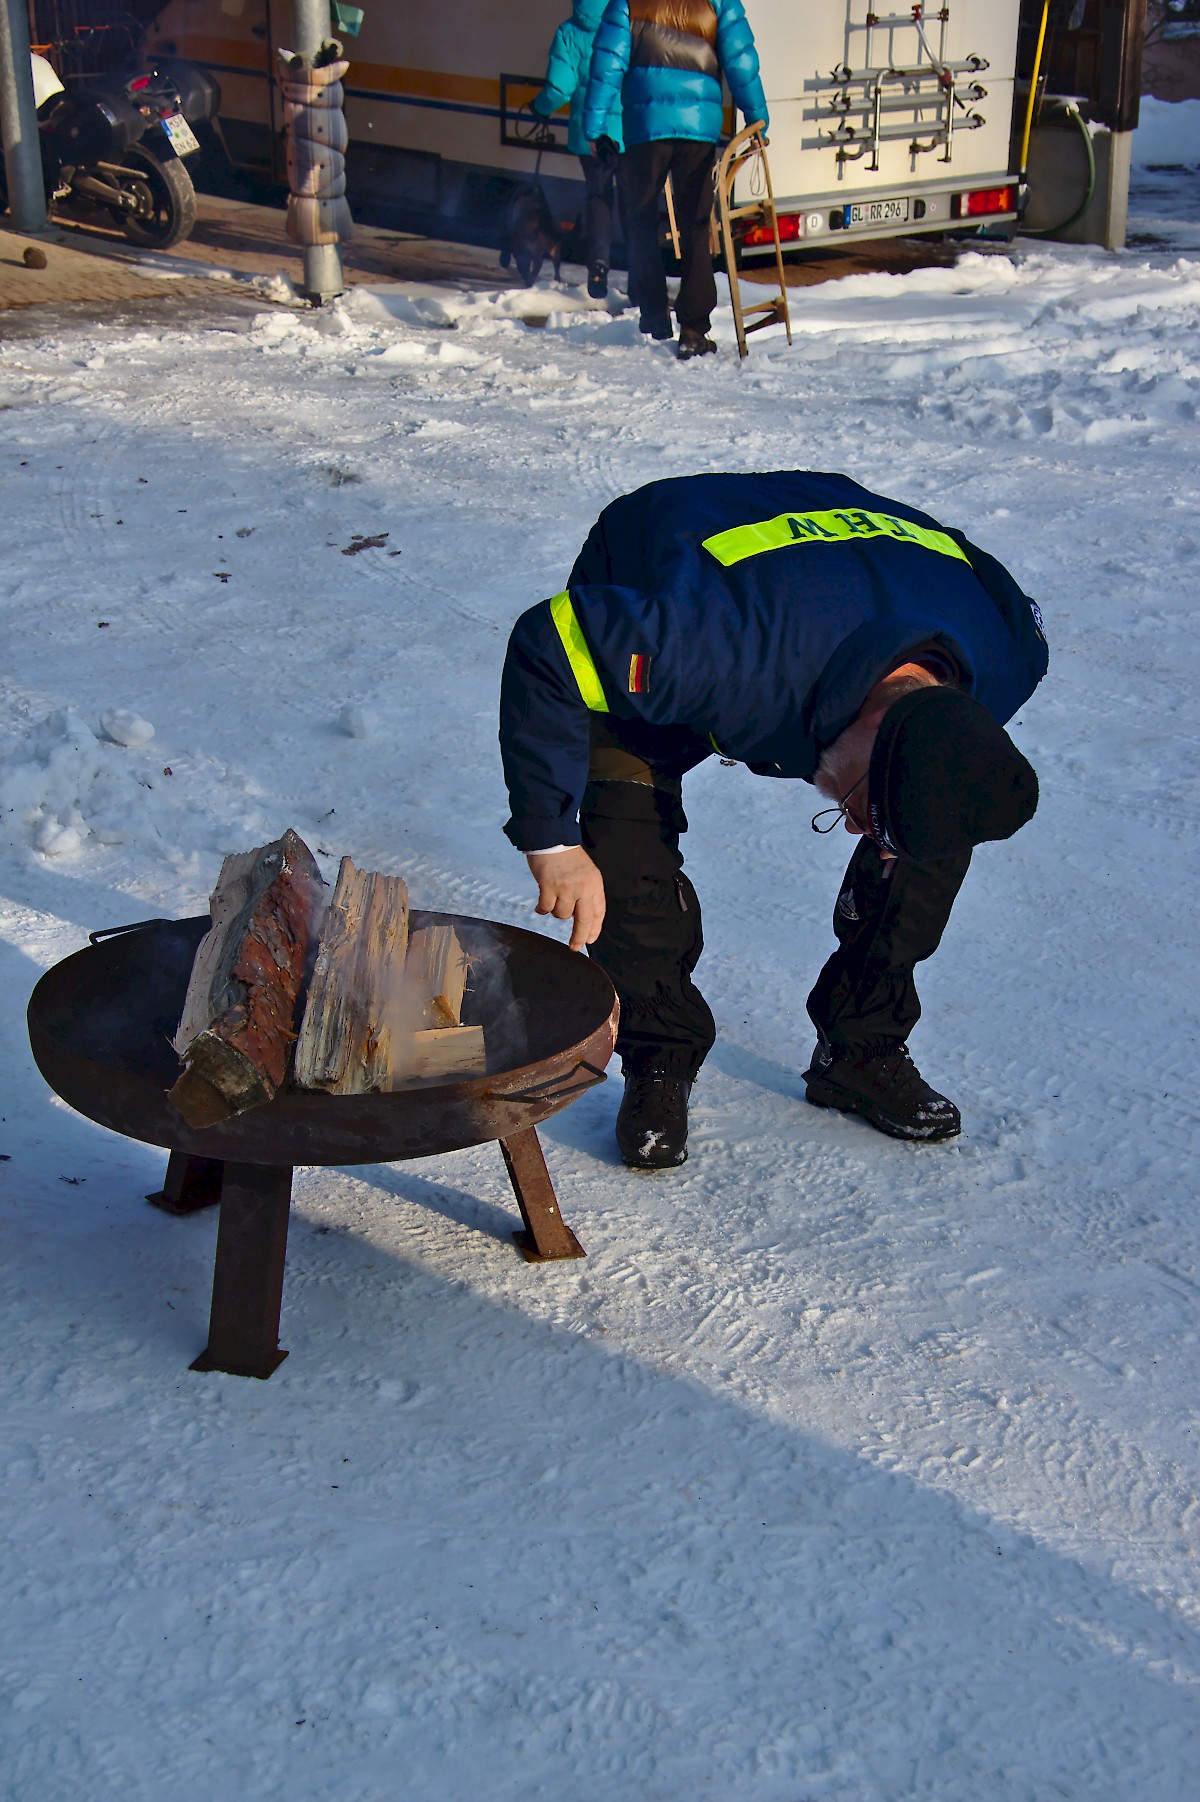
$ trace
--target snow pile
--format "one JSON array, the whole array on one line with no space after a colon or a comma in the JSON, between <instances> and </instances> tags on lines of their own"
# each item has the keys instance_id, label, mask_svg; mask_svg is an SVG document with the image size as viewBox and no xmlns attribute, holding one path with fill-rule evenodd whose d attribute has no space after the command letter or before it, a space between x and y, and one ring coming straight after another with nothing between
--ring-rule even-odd
<instances>
[{"instance_id":1,"label":"snow pile","mask_svg":"<svg viewBox=\"0 0 1200 1802\"><path fill-rule=\"evenodd\" d=\"M1133 137L1132 159L1135 168L1157 167L1194 169L1200 166L1200 98L1170 103L1143 94L1139 106L1139 122Z\"/></svg>"},{"instance_id":2,"label":"snow pile","mask_svg":"<svg viewBox=\"0 0 1200 1802\"><path fill-rule=\"evenodd\" d=\"M339 715L339 724L343 732L351 738L365 739L373 737L378 729L378 719L372 710L348 702Z\"/></svg>"},{"instance_id":3,"label":"snow pile","mask_svg":"<svg viewBox=\"0 0 1200 1802\"><path fill-rule=\"evenodd\" d=\"M91 828L84 819L83 805L102 823L112 811L112 783L105 780L102 751L94 732L84 721L67 709L47 716L30 733L25 755L0 768L0 808L13 812L28 829L34 846L49 856L77 851ZM120 842L124 835L118 828L114 842ZM93 807L92 796L98 794L97 804Z\"/></svg>"},{"instance_id":4,"label":"snow pile","mask_svg":"<svg viewBox=\"0 0 1200 1802\"><path fill-rule=\"evenodd\" d=\"M176 870L202 853L212 853L266 832L268 815L254 802L253 785L208 757L180 749L168 763L151 724L131 709L109 708L99 714L100 733L71 708L55 710L24 731L0 758L0 815L12 816L28 844L47 858L71 858L89 845L135 847Z\"/></svg>"},{"instance_id":5,"label":"snow pile","mask_svg":"<svg viewBox=\"0 0 1200 1802\"><path fill-rule=\"evenodd\" d=\"M0 808L16 814L38 850L53 857L78 851L89 834L103 844L150 843L162 836L156 818L162 813L144 761L122 758L119 747L139 748L149 739L117 739L122 717L105 714L107 743L80 717L68 709L52 712L31 729L23 747L0 764Z\"/></svg>"},{"instance_id":6,"label":"snow pile","mask_svg":"<svg viewBox=\"0 0 1200 1802\"><path fill-rule=\"evenodd\" d=\"M100 713L100 725L103 733L112 743L129 748L143 748L156 736L154 726L129 709L113 708Z\"/></svg>"}]
</instances>

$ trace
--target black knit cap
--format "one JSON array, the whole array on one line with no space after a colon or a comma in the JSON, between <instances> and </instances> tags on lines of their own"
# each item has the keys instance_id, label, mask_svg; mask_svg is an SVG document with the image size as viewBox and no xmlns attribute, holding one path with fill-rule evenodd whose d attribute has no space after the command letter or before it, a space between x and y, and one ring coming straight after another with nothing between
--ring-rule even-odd
<instances>
[{"instance_id":1,"label":"black knit cap","mask_svg":"<svg viewBox=\"0 0 1200 1802\"><path fill-rule=\"evenodd\" d=\"M940 686L920 688L902 697L887 710L880 725L870 761L868 781L868 815L872 834L886 849L924 862L959 854L981 842L1008 838L1029 821L1038 804L1037 774L1000 725L979 702L955 689Z\"/></svg>"}]
</instances>

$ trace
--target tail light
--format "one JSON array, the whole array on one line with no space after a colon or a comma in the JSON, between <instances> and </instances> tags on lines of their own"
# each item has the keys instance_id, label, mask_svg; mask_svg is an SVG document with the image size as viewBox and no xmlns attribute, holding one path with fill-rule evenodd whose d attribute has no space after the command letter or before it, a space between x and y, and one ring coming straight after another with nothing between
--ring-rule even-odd
<instances>
[{"instance_id":1,"label":"tail light","mask_svg":"<svg viewBox=\"0 0 1200 1802\"><path fill-rule=\"evenodd\" d=\"M802 237L802 219L800 214L785 213L777 215L778 236L781 242L796 241ZM775 240L774 233L768 224L749 226L744 232L741 240L743 247L772 246Z\"/></svg>"},{"instance_id":2,"label":"tail light","mask_svg":"<svg viewBox=\"0 0 1200 1802\"><path fill-rule=\"evenodd\" d=\"M954 197L955 216L961 218L986 216L1016 211L1015 192L1013 186L1007 185L1002 187L977 190Z\"/></svg>"}]
</instances>

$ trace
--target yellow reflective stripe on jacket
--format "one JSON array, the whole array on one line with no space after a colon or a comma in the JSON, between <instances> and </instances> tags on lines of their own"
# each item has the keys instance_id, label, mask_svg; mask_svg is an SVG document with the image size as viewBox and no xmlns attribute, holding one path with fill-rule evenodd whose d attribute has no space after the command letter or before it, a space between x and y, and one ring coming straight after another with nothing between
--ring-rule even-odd
<instances>
[{"instance_id":1,"label":"yellow reflective stripe on jacket","mask_svg":"<svg viewBox=\"0 0 1200 1802\"><path fill-rule=\"evenodd\" d=\"M549 602L552 618L574 675L582 698L589 711L605 713L610 711L594 659L585 639L568 592L563 591Z\"/></svg>"},{"instance_id":2,"label":"yellow reflective stripe on jacket","mask_svg":"<svg viewBox=\"0 0 1200 1802\"><path fill-rule=\"evenodd\" d=\"M726 568L756 555L798 543L839 543L858 538L884 536L969 562L962 548L945 532L926 528L888 514L854 509L786 513L767 520L730 529L703 541L703 546Z\"/></svg>"}]
</instances>

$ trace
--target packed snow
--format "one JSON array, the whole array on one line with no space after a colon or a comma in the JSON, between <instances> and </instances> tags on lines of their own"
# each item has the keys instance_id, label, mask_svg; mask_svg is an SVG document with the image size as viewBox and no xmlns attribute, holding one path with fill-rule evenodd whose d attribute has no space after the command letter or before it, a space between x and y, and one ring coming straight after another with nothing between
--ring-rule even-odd
<instances>
[{"instance_id":1,"label":"packed snow","mask_svg":"<svg viewBox=\"0 0 1200 1802\"><path fill-rule=\"evenodd\" d=\"M0 593L7 639L0 695L4 1413L0 1718L4 1801L476 1802L825 1802L1180 1802L1194 1794L1200 1676L1195 918L1200 184L1187 168L1138 178L1135 247L1119 255L1029 241L967 248L955 266L792 291L794 342L763 332L740 364L725 308L718 357L681 367L618 307L589 304L577 269L530 292L362 288L316 314L219 290L202 306L153 299L124 316L26 315L0 355ZM709 763L688 780L688 866L706 905L702 979L722 1035L695 1091L690 1162L653 1178L622 1170L612 1140L619 1076L543 1126L549 1168L586 1261L531 1268L513 1250L514 1201L495 1145L403 1165L297 1170L281 1329L290 1357L267 1383L188 1370L205 1341L217 1219L149 1209L166 1154L96 1127L54 1099L31 1063L23 1010L37 976L105 926L203 912L222 857L296 828L332 877L339 857L407 876L414 902L541 929L525 862L507 846L494 714L503 642L517 612L558 589L595 514L616 494L663 474L789 466L837 469L960 527L1009 564L1045 614L1051 673L1010 729L1041 773L1043 804L1028 830L980 852L939 955L926 967L916 1060L963 1107L963 1137L938 1148L899 1144L803 1101L807 988L832 945L830 916L849 840L810 833L813 790Z\"/></svg>"}]
</instances>

